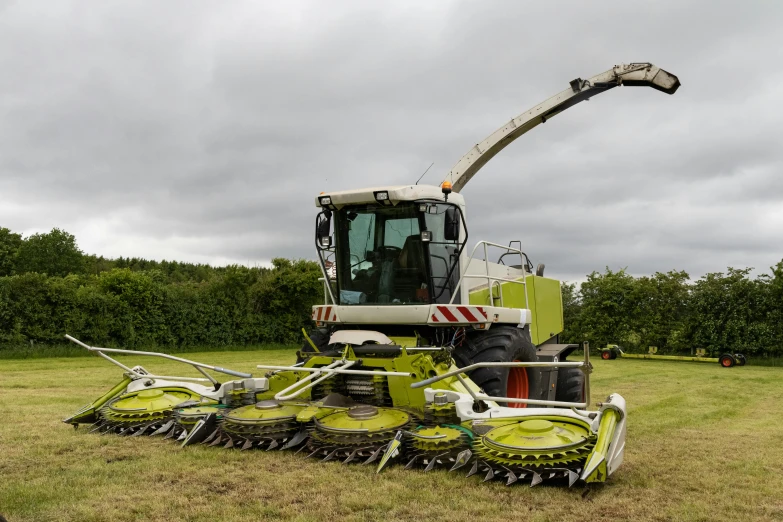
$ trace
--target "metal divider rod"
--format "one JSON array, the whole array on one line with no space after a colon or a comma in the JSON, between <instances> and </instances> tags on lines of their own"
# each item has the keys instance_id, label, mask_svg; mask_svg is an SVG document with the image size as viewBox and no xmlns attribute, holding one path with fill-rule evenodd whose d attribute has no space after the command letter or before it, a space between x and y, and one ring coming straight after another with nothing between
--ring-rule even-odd
<instances>
[{"instance_id":1,"label":"metal divider rod","mask_svg":"<svg viewBox=\"0 0 783 522\"><path fill-rule=\"evenodd\" d=\"M471 396L473 398L474 402L479 400L476 393L472 390L466 380L459 374L456 375L457 379Z\"/></svg>"},{"instance_id":2,"label":"metal divider rod","mask_svg":"<svg viewBox=\"0 0 783 522\"><path fill-rule=\"evenodd\" d=\"M496 402L516 403L523 404L547 406L553 406L571 408L586 408L590 403L578 403L558 401L553 401L529 399L502 397L489 396L481 394L474 397L474 399L491 401Z\"/></svg>"},{"instance_id":3,"label":"metal divider rod","mask_svg":"<svg viewBox=\"0 0 783 522\"><path fill-rule=\"evenodd\" d=\"M168 376L166 376L151 374L136 374L141 378L155 380L185 381L200 382L211 382L214 384L218 384L217 382L213 382L209 379L194 377Z\"/></svg>"},{"instance_id":4,"label":"metal divider rod","mask_svg":"<svg viewBox=\"0 0 783 522\"><path fill-rule=\"evenodd\" d=\"M138 377L142 375L134 371L130 368L124 365L112 358L108 356L99 350L96 350L92 347L66 334L66 338L71 341L85 348L90 351L97 351L98 354L105 359L123 369L133 375Z\"/></svg>"},{"instance_id":5,"label":"metal divider rod","mask_svg":"<svg viewBox=\"0 0 783 522\"><path fill-rule=\"evenodd\" d=\"M281 396L280 394L276 394L275 397L278 400L287 400L299 396L303 392L313 387L322 381L333 376L336 372L330 371L329 372L325 372L325 374L304 387L299 389L292 393L286 396ZM347 368L357 363L359 361L344 361L342 368ZM310 374L314 376L318 374L316 374Z\"/></svg>"},{"instance_id":6,"label":"metal divider rod","mask_svg":"<svg viewBox=\"0 0 783 522\"><path fill-rule=\"evenodd\" d=\"M235 371L190 360L166 354L155 352L141 351L120 349L96 347L90 346L69 335L64 335L67 339L85 348L90 351L101 353L106 357L103 352L115 353L131 355L160 357L190 365L194 367L199 367L242 378L252 378L252 374ZM110 358L108 359L123 367L125 367Z\"/></svg>"},{"instance_id":7,"label":"metal divider rod","mask_svg":"<svg viewBox=\"0 0 783 522\"><path fill-rule=\"evenodd\" d=\"M319 368L320 371L315 372L301 380L297 381L277 394L275 395L275 399L280 400L279 396L284 396L284 394L288 393L305 383L310 381L325 371L334 368L339 365L343 365L345 361L341 360L337 360L329 365Z\"/></svg>"},{"instance_id":8,"label":"metal divider rod","mask_svg":"<svg viewBox=\"0 0 783 522\"><path fill-rule=\"evenodd\" d=\"M218 381L216 380L210 375L204 371L201 367L197 366L194 367L201 373L211 382L215 385L218 385Z\"/></svg>"},{"instance_id":9,"label":"metal divider rod","mask_svg":"<svg viewBox=\"0 0 783 522\"><path fill-rule=\"evenodd\" d=\"M365 375L374 376L378 375L385 376L412 377L412 373L404 372L381 371L365 370L351 370L342 368L333 368L330 373L339 374ZM265 369L279 371L303 371L315 373L321 373L325 367L305 367L287 366L265 365L257 365L257 369Z\"/></svg>"},{"instance_id":10,"label":"metal divider rod","mask_svg":"<svg viewBox=\"0 0 783 522\"><path fill-rule=\"evenodd\" d=\"M138 377L142 377L142 374L139 374L130 368L110 357L98 350L90 350L92 351L96 351L100 356L121 368L133 375Z\"/></svg>"}]
</instances>

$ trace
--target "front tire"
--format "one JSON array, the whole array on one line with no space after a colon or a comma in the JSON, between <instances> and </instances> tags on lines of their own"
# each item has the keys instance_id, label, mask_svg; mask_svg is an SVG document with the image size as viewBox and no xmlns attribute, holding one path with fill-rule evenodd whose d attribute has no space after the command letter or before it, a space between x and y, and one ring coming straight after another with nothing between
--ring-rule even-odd
<instances>
[{"instance_id":1,"label":"front tire","mask_svg":"<svg viewBox=\"0 0 783 522\"><path fill-rule=\"evenodd\" d=\"M538 362L536 350L530 339L529 331L512 326L496 326L487 331L478 331L470 333L465 344L453 353L457 366L462 367L481 362ZM540 391L541 371L537 368L526 368L491 367L475 369L468 374L472 381L480 387L488 396L539 399ZM523 408L528 405L517 403L504 404L506 406Z\"/></svg>"},{"instance_id":2,"label":"front tire","mask_svg":"<svg viewBox=\"0 0 783 522\"><path fill-rule=\"evenodd\" d=\"M310 332L309 337L320 353L326 352L330 336L328 329L315 329ZM303 362L317 353L309 342L305 339L297 359L297 363Z\"/></svg>"},{"instance_id":3,"label":"front tire","mask_svg":"<svg viewBox=\"0 0 783 522\"><path fill-rule=\"evenodd\" d=\"M567 367L562 367L558 369L557 386L555 397L556 401L580 403L584 401L585 381L585 375L579 368Z\"/></svg>"}]
</instances>

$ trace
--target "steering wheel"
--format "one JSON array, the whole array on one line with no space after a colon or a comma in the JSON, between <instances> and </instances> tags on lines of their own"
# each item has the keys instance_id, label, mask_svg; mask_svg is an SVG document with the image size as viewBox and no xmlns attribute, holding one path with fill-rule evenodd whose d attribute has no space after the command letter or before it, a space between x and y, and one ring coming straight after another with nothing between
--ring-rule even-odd
<instances>
[{"instance_id":1,"label":"steering wheel","mask_svg":"<svg viewBox=\"0 0 783 522\"><path fill-rule=\"evenodd\" d=\"M377 248L376 250L381 260L390 260L397 259L402 249L398 247L390 245L384 245Z\"/></svg>"}]
</instances>

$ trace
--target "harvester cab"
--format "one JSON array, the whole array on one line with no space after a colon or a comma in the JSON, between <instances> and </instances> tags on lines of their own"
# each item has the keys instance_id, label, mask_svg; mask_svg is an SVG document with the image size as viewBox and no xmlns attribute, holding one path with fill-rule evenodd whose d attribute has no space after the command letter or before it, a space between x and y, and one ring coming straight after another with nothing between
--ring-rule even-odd
<instances>
[{"instance_id":1,"label":"harvester cab","mask_svg":"<svg viewBox=\"0 0 783 522\"><path fill-rule=\"evenodd\" d=\"M465 469L468 475L536 485L547 479L572 484L604 481L623 462L627 410L622 396L613 394L591 411L589 346L558 344L563 327L560 281L544 276L542 264L536 270L518 240L507 245L481 240L468 251L468 229L462 188L489 159L522 134L579 102L623 84L648 86L672 94L680 85L676 77L647 62L617 66L588 80L574 79L569 88L513 119L465 154L440 186L399 186L321 193L316 199L315 243L323 273L324 303L313 307L312 316L315 325L292 366L259 365L263 378L176 358L198 370L210 381L199 389L189 382L127 367L107 356L112 350L81 345L125 369L125 380L65 422L75 424L95 420L94 430L130 435L149 434L176 437L185 446L198 442L228 448L295 449L326 461L375 463L378 472L395 460L407 467ZM240 378L220 384L206 373L207 369ZM566 359L581 348L581 360Z\"/></svg>"}]
</instances>

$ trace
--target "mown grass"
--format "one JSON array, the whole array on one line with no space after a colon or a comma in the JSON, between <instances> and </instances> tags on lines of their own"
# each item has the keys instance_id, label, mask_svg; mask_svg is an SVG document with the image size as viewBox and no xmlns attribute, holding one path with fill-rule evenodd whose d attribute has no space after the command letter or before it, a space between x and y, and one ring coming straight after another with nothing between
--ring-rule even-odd
<instances>
[{"instance_id":1,"label":"mown grass","mask_svg":"<svg viewBox=\"0 0 783 522\"><path fill-rule=\"evenodd\" d=\"M291 453L254 451L242 452L197 446L184 449L161 439L90 435L60 423L60 419L103 392L121 378L117 370L96 357L0 361L0 511L11 522L82 521L134 521L383 520L392 521L519 520L548 521L623 520L783 520L783 369L756 367L721 369L717 364L622 360L608 361L594 360L593 401L600 400L612 391L625 395L629 408L626 461L606 485L594 487L585 496L582 488L507 486L444 472L405 471L398 465L377 476L370 467L316 462ZM202 353L192 358L241 370L251 370L257 362L286 363L293 361L292 350L266 350L253 352ZM171 373L181 369L177 364L137 358L132 360L160 373Z\"/></svg>"}]
</instances>

